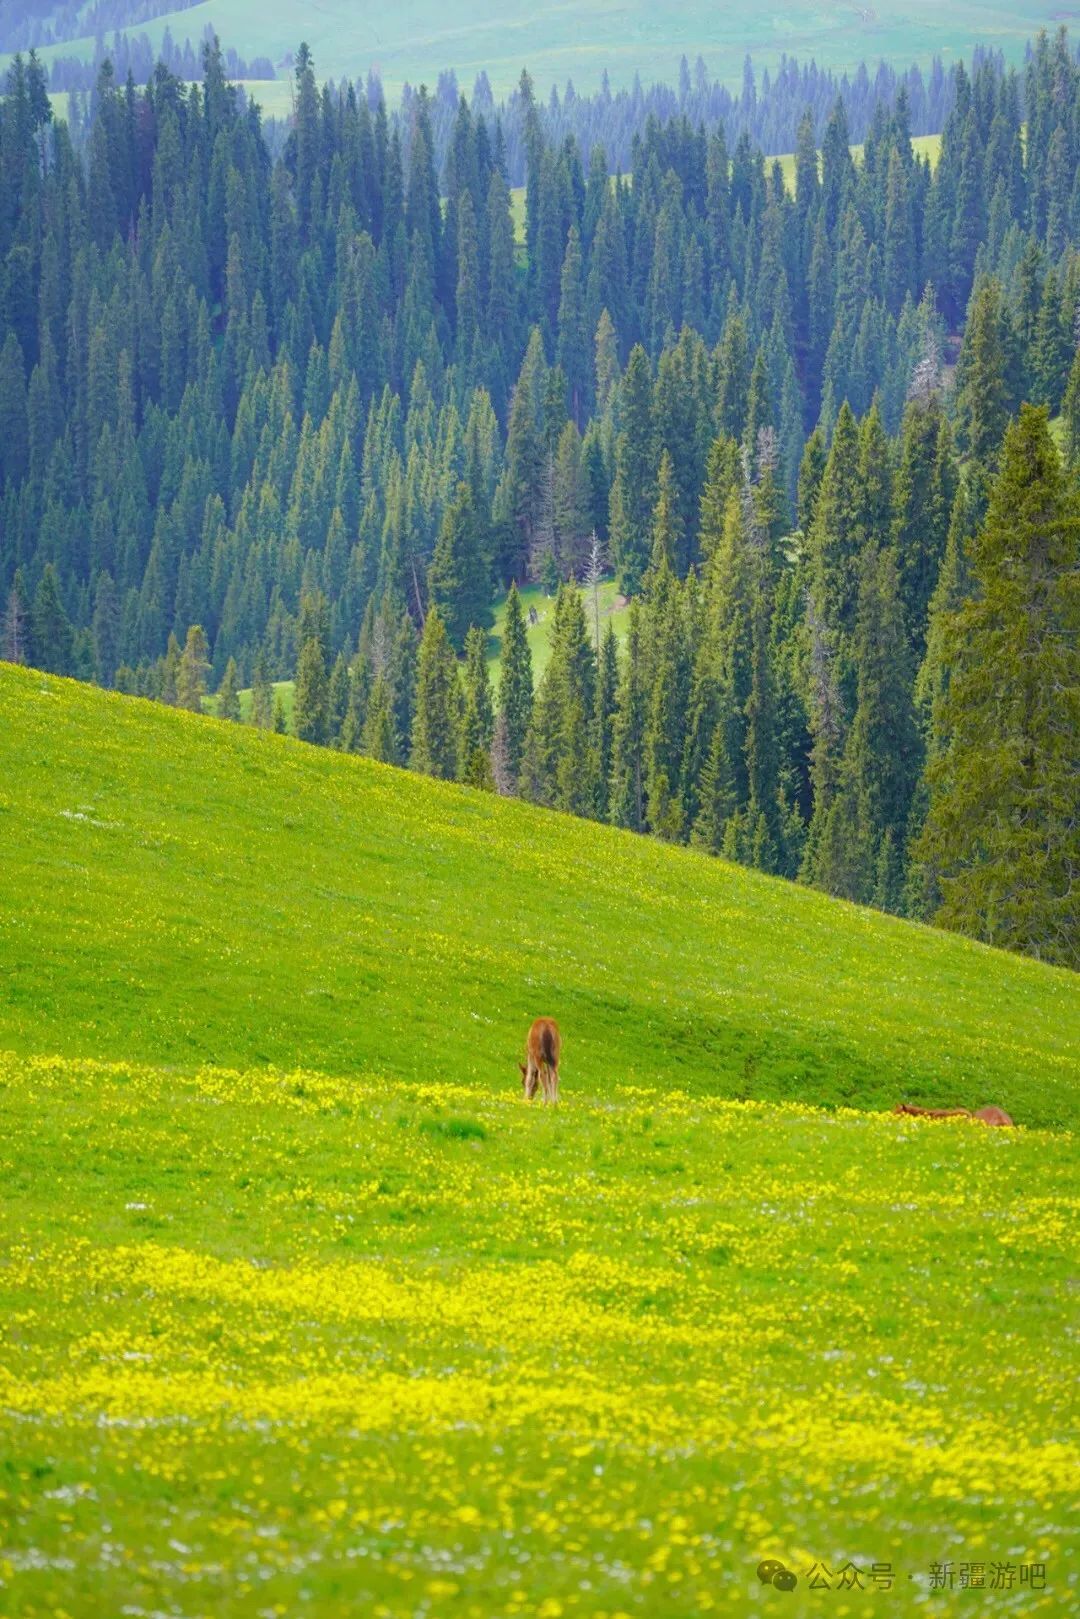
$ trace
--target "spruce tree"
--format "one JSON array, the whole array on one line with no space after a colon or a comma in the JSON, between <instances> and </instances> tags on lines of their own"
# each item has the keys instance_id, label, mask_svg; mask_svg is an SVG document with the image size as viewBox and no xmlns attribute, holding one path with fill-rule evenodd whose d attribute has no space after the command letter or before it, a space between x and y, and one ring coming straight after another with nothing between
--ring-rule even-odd
<instances>
[{"instance_id":1,"label":"spruce tree","mask_svg":"<svg viewBox=\"0 0 1080 1619\"><path fill-rule=\"evenodd\" d=\"M541 423L541 405L546 371L542 338L538 329L533 328L512 398L507 429L505 469L501 492L510 526L510 541L502 559L506 577L522 576L532 553L541 518L547 460Z\"/></svg>"},{"instance_id":2,"label":"spruce tree","mask_svg":"<svg viewBox=\"0 0 1080 1619\"><path fill-rule=\"evenodd\" d=\"M628 632L618 687L613 728L611 785L609 799L609 816L615 825L639 832L645 830L645 737L648 715L648 692L646 684L639 605L631 603Z\"/></svg>"},{"instance_id":3,"label":"spruce tree","mask_svg":"<svg viewBox=\"0 0 1080 1619\"><path fill-rule=\"evenodd\" d=\"M710 853L719 854L723 848L727 826L736 812L737 806L733 771L728 751L728 734L725 725L714 724L698 790L698 809L692 829L692 842L698 847Z\"/></svg>"},{"instance_id":4,"label":"spruce tree","mask_svg":"<svg viewBox=\"0 0 1080 1619\"><path fill-rule=\"evenodd\" d=\"M347 713L350 694L350 679L347 660L343 652L339 652L331 668L327 690L327 742L334 747L342 745L342 735Z\"/></svg>"},{"instance_id":5,"label":"spruce tree","mask_svg":"<svg viewBox=\"0 0 1080 1619\"><path fill-rule=\"evenodd\" d=\"M925 643L927 613L944 554L956 484L950 429L935 394L927 402L912 398L906 407L901 428L892 539L896 552L908 632L918 657Z\"/></svg>"},{"instance_id":6,"label":"spruce tree","mask_svg":"<svg viewBox=\"0 0 1080 1619\"><path fill-rule=\"evenodd\" d=\"M815 873L817 883L831 892L866 903L876 899L890 910L899 904L899 854L903 846L912 796L920 768L919 747L912 702L912 680L895 559L891 550L871 545L862 557L857 630L854 649L857 671L857 703L843 758L839 790L829 810L829 818Z\"/></svg>"},{"instance_id":7,"label":"spruce tree","mask_svg":"<svg viewBox=\"0 0 1080 1619\"><path fill-rule=\"evenodd\" d=\"M555 549L560 573L565 577L578 577L583 563L591 522L589 491L582 456L582 440L574 421L568 420L559 438L553 465L553 496L556 540Z\"/></svg>"},{"instance_id":8,"label":"spruce tree","mask_svg":"<svg viewBox=\"0 0 1080 1619\"><path fill-rule=\"evenodd\" d=\"M815 508L825 469L827 454L824 434L816 427L805 443L799 470L796 509L796 522L798 528L804 536L808 535L812 526Z\"/></svg>"},{"instance_id":9,"label":"spruce tree","mask_svg":"<svg viewBox=\"0 0 1080 1619\"><path fill-rule=\"evenodd\" d=\"M933 867L942 893L936 921L995 944L1080 968L1080 823L1076 811L1080 726L1080 508L1051 437L1045 410L1025 405L1006 433L986 520L971 549L972 597L948 620L953 674L943 706L944 745L928 766L930 805L916 854Z\"/></svg>"},{"instance_id":10,"label":"spruce tree","mask_svg":"<svg viewBox=\"0 0 1080 1619\"><path fill-rule=\"evenodd\" d=\"M662 555L658 563L655 587L661 594L648 613L650 682L644 745L646 812L650 829L660 837L671 840L678 839L684 830L685 816L681 793L681 771L688 699L689 675L680 587L667 576L667 565Z\"/></svg>"},{"instance_id":11,"label":"spruce tree","mask_svg":"<svg viewBox=\"0 0 1080 1619\"><path fill-rule=\"evenodd\" d=\"M956 650L953 644L952 619L969 593L968 553L970 538L970 505L965 484L961 483L954 506L945 553L929 608L925 652L914 685L915 710L926 765L915 789L907 830L907 867L904 898L905 914L928 921L941 901L933 867L919 856L919 843L929 804L928 767L946 745L945 704L953 672L952 661Z\"/></svg>"},{"instance_id":12,"label":"spruce tree","mask_svg":"<svg viewBox=\"0 0 1080 1619\"><path fill-rule=\"evenodd\" d=\"M14 331L9 332L0 350L0 489L6 483L14 485L20 482L26 472L29 453L29 435L26 378L23 352Z\"/></svg>"},{"instance_id":13,"label":"spruce tree","mask_svg":"<svg viewBox=\"0 0 1080 1619\"><path fill-rule=\"evenodd\" d=\"M674 571L682 540L682 530L672 458L668 450L664 449L661 456L657 485L657 497L653 513L650 573L654 573L663 567Z\"/></svg>"},{"instance_id":14,"label":"spruce tree","mask_svg":"<svg viewBox=\"0 0 1080 1619\"><path fill-rule=\"evenodd\" d=\"M170 706L178 706L178 684L181 661L181 650L175 634L170 632L165 655L160 664L161 675L160 680L160 700ZM132 685L130 690L137 690L138 686ZM122 686L122 690L129 689Z\"/></svg>"},{"instance_id":15,"label":"spruce tree","mask_svg":"<svg viewBox=\"0 0 1080 1619\"><path fill-rule=\"evenodd\" d=\"M120 606L112 576L105 569L99 574L95 594L95 607L91 624L95 661L94 675L98 683L106 687L111 686L119 659Z\"/></svg>"},{"instance_id":16,"label":"spruce tree","mask_svg":"<svg viewBox=\"0 0 1080 1619\"><path fill-rule=\"evenodd\" d=\"M515 791L520 775L522 760L533 707L533 681L531 653L528 644L524 614L516 584L512 584L507 600L500 657L499 690L499 706L505 727L504 740L508 777Z\"/></svg>"},{"instance_id":17,"label":"spruce tree","mask_svg":"<svg viewBox=\"0 0 1080 1619\"><path fill-rule=\"evenodd\" d=\"M448 780L458 777L462 698L459 672L453 650L438 607L428 613L420 643L417 676L416 704L412 733L411 763L413 768L429 775Z\"/></svg>"},{"instance_id":18,"label":"spruce tree","mask_svg":"<svg viewBox=\"0 0 1080 1619\"><path fill-rule=\"evenodd\" d=\"M484 631L474 626L466 636L464 670L464 696L461 744L461 779L470 786L490 789L494 785L491 760L494 725L493 701L487 667L487 637Z\"/></svg>"},{"instance_id":19,"label":"spruce tree","mask_svg":"<svg viewBox=\"0 0 1080 1619\"><path fill-rule=\"evenodd\" d=\"M748 606L750 625L750 688L745 707L745 728L744 749L748 790L747 821L752 865L772 873L778 869L782 840L779 809L780 763L778 748L775 678L770 637L772 607L769 574L758 558L752 573Z\"/></svg>"},{"instance_id":20,"label":"spruce tree","mask_svg":"<svg viewBox=\"0 0 1080 1619\"><path fill-rule=\"evenodd\" d=\"M306 742L322 745L328 741L328 678L322 637L317 633L311 633L302 641L298 662L294 696L293 729L296 736Z\"/></svg>"},{"instance_id":21,"label":"spruce tree","mask_svg":"<svg viewBox=\"0 0 1080 1619\"><path fill-rule=\"evenodd\" d=\"M956 383L956 410L959 443L975 460L988 469L996 466L998 452L1007 423L1010 403L1007 373L1007 351L1000 285L988 276L978 284L973 294L957 368Z\"/></svg>"},{"instance_id":22,"label":"spruce tree","mask_svg":"<svg viewBox=\"0 0 1080 1619\"><path fill-rule=\"evenodd\" d=\"M218 718L239 723L241 716L241 711L238 687L238 673L235 659L230 657L217 692L216 712Z\"/></svg>"},{"instance_id":23,"label":"spruce tree","mask_svg":"<svg viewBox=\"0 0 1080 1619\"><path fill-rule=\"evenodd\" d=\"M210 669L209 647L205 633L200 624L189 626L176 673L176 702L179 707L195 712L201 712L203 699L207 690L207 679Z\"/></svg>"},{"instance_id":24,"label":"spruce tree","mask_svg":"<svg viewBox=\"0 0 1080 1619\"><path fill-rule=\"evenodd\" d=\"M1064 396L1062 410L1065 452L1068 464L1074 470L1080 468L1080 348L1078 348L1076 356L1072 364Z\"/></svg>"},{"instance_id":25,"label":"spruce tree","mask_svg":"<svg viewBox=\"0 0 1080 1619\"><path fill-rule=\"evenodd\" d=\"M274 729L274 691L268 673L265 653L261 645L256 654L252 678L252 702L250 716L250 723L263 731Z\"/></svg>"},{"instance_id":26,"label":"spruce tree","mask_svg":"<svg viewBox=\"0 0 1080 1619\"><path fill-rule=\"evenodd\" d=\"M593 814L597 798L596 778L598 763L594 725L596 660L587 628L581 594L575 586L562 584L556 598L549 662L537 691L522 767L522 789L532 800L578 814Z\"/></svg>"},{"instance_id":27,"label":"spruce tree","mask_svg":"<svg viewBox=\"0 0 1080 1619\"><path fill-rule=\"evenodd\" d=\"M369 757L383 763L400 764L400 740L395 721L392 686L385 673L380 673L375 678L368 700L360 741L361 751Z\"/></svg>"},{"instance_id":28,"label":"spruce tree","mask_svg":"<svg viewBox=\"0 0 1080 1619\"><path fill-rule=\"evenodd\" d=\"M638 344L632 352L620 388L621 430L616 441L614 478L611 494L610 531L612 556L622 589L629 595L639 590L650 557L652 521L656 495L656 465L654 448L651 371L646 351Z\"/></svg>"},{"instance_id":29,"label":"spruce tree","mask_svg":"<svg viewBox=\"0 0 1080 1619\"><path fill-rule=\"evenodd\" d=\"M700 508L699 543L702 558L707 566L722 543L728 505L732 493L741 486L742 476L739 447L735 439L720 435L714 441L709 451Z\"/></svg>"},{"instance_id":30,"label":"spruce tree","mask_svg":"<svg viewBox=\"0 0 1080 1619\"><path fill-rule=\"evenodd\" d=\"M580 431L584 425L590 400L590 383L591 362L586 325L580 233L575 223L570 230L562 269L556 359L566 378L571 419Z\"/></svg>"},{"instance_id":31,"label":"spruce tree","mask_svg":"<svg viewBox=\"0 0 1080 1619\"><path fill-rule=\"evenodd\" d=\"M463 650L469 627L477 626L486 631L492 623L490 575L480 542L480 520L473 491L467 483L462 482L445 513L429 570L428 583L430 600L439 611L454 650Z\"/></svg>"},{"instance_id":32,"label":"spruce tree","mask_svg":"<svg viewBox=\"0 0 1080 1619\"><path fill-rule=\"evenodd\" d=\"M613 757L614 729L619 673L617 643L614 627L609 619L601 642L597 671L596 694L596 730L598 759L596 816L605 821L609 817L611 776Z\"/></svg>"}]
</instances>

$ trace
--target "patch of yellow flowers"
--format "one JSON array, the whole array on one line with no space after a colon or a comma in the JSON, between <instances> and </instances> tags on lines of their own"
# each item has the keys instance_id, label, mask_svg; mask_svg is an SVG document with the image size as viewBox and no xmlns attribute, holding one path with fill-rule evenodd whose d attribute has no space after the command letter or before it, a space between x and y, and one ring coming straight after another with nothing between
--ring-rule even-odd
<instances>
[{"instance_id":1,"label":"patch of yellow flowers","mask_svg":"<svg viewBox=\"0 0 1080 1619\"><path fill-rule=\"evenodd\" d=\"M1045 1566L1045 1585L995 1589L993 1613L1066 1613L1075 1597L1078 1449L1072 1420L1078 1242L1076 1157L1071 1137L697 1098L637 1088L530 1110L517 1093L297 1073L159 1070L0 1055L0 1174L7 1189L0 1225L0 1613L17 1615L284 1614L623 1616L750 1612L781 1601L755 1579L760 1558L862 1569L863 1586L812 1595L827 1614L951 1612L978 1594L935 1589L931 1567L973 1561ZM873 1588L869 1568L892 1567L891 1590Z\"/></svg>"}]
</instances>

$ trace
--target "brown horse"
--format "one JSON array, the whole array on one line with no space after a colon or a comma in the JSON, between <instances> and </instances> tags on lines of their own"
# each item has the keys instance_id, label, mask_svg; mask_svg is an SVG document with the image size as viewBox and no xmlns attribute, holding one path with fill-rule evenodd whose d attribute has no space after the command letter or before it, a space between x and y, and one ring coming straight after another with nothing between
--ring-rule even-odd
<instances>
[{"instance_id":1,"label":"brown horse","mask_svg":"<svg viewBox=\"0 0 1080 1619\"><path fill-rule=\"evenodd\" d=\"M985 1106L975 1111L965 1108L934 1109L921 1107L914 1104L898 1103L893 1111L899 1114L937 1119L958 1116L968 1117L990 1126L1010 1127L1015 1123L1005 1111L994 1105Z\"/></svg>"},{"instance_id":2,"label":"brown horse","mask_svg":"<svg viewBox=\"0 0 1080 1619\"><path fill-rule=\"evenodd\" d=\"M525 1098L531 1101L540 1087L545 1101L558 1102L559 1067L561 1038L557 1023L551 1018L542 1017L535 1020L529 1031L526 1046L526 1064L519 1064Z\"/></svg>"}]
</instances>

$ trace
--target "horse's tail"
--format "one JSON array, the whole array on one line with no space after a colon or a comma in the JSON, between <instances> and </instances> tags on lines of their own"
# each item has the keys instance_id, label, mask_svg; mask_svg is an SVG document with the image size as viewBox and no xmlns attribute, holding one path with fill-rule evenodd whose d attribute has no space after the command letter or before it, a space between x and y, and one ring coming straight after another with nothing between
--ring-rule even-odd
<instances>
[{"instance_id":1,"label":"horse's tail","mask_svg":"<svg viewBox=\"0 0 1080 1619\"><path fill-rule=\"evenodd\" d=\"M555 1033L553 1027L549 1022L542 1027L540 1034L540 1056L542 1064L546 1067L553 1070L557 1067L558 1057Z\"/></svg>"}]
</instances>

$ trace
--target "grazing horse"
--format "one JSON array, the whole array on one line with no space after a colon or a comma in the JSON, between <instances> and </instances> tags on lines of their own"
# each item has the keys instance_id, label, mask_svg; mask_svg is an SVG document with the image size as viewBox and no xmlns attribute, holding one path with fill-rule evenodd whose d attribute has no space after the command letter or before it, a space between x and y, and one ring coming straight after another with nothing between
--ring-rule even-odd
<instances>
[{"instance_id":1,"label":"grazing horse","mask_svg":"<svg viewBox=\"0 0 1080 1619\"><path fill-rule=\"evenodd\" d=\"M895 1113L937 1119L958 1116L968 1117L990 1126L1005 1127L1012 1127L1015 1123L1004 1110L994 1105L985 1106L975 1111L965 1108L934 1109L921 1107L914 1104L900 1103L894 1109Z\"/></svg>"},{"instance_id":2,"label":"grazing horse","mask_svg":"<svg viewBox=\"0 0 1080 1619\"><path fill-rule=\"evenodd\" d=\"M557 1023L551 1018L542 1017L535 1020L529 1031L526 1046L526 1063L520 1065L525 1100L532 1100L538 1088L542 1088L544 1101L557 1102L559 1078L558 1069L561 1047L561 1038Z\"/></svg>"}]
</instances>

